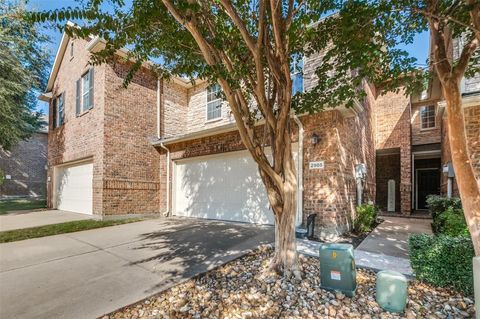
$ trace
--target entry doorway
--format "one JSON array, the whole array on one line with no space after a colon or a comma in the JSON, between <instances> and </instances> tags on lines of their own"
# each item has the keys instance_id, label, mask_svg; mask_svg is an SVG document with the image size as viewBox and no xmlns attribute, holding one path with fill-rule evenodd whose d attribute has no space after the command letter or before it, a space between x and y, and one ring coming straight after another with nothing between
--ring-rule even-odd
<instances>
[{"instance_id":1,"label":"entry doorway","mask_svg":"<svg viewBox=\"0 0 480 319\"><path fill-rule=\"evenodd\" d=\"M429 195L436 195L440 194L440 172L438 168L423 168L419 169L416 169L416 210L425 210L428 208L427 205L426 200Z\"/></svg>"}]
</instances>

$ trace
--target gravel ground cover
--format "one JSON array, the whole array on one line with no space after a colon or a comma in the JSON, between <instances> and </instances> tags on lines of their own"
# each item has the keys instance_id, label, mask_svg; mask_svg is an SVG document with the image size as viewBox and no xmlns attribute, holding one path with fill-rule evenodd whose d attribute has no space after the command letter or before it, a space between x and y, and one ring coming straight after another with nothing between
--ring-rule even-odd
<instances>
[{"instance_id":1,"label":"gravel ground cover","mask_svg":"<svg viewBox=\"0 0 480 319\"><path fill-rule=\"evenodd\" d=\"M270 247L262 247L256 251L198 277L176 286L164 292L105 316L101 319L138 318L340 318L359 318L363 319L384 318L475 318L473 300L451 290L435 288L417 281L412 281L409 286L409 298L407 308L404 314L393 314L383 311L375 301L375 273L364 270L357 271L357 294L352 298L319 288L319 263L317 258L300 256L304 279L300 282L283 279L268 270L268 262L273 252Z\"/></svg>"}]
</instances>

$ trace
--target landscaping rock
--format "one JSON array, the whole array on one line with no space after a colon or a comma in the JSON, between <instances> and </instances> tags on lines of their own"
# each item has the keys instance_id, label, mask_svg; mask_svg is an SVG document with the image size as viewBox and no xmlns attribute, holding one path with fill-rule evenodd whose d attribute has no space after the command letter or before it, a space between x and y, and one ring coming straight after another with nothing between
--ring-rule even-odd
<instances>
[{"instance_id":1,"label":"landscaping rock","mask_svg":"<svg viewBox=\"0 0 480 319\"><path fill-rule=\"evenodd\" d=\"M318 259L310 257L299 256L304 279L300 282L287 280L269 271L268 264L272 254L272 248L263 247L254 252L198 277L176 286L162 293L103 317L101 319L140 318L294 318L357 318L361 319L428 318L474 318L473 301L451 290L436 288L417 281L409 282L409 298L405 314L394 314L383 311L375 301L375 274L371 271L357 270L357 291L354 297L350 298L341 293L335 293L320 288Z\"/></svg>"}]
</instances>

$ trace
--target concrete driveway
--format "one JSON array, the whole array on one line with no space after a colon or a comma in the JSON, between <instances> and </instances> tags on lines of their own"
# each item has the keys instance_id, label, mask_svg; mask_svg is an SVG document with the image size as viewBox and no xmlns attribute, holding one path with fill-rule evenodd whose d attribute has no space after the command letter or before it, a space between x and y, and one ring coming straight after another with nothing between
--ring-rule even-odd
<instances>
[{"instance_id":1,"label":"concrete driveway","mask_svg":"<svg viewBox=\"0 0 480 319\"><path fill-rule=\"evenodd\" d=\"M240 256L259 245L273 242L274 236L273 228L242 224L190 219L171 218L151 220L105 228L9 243L0 245L0 318L95 318L159 292L189 278Z\"/></svg>"},{"instance_id":2,"label":"concrete driveway","mask_svg":"<svg viewBox=\"0 0 480 319\"><path fill-rule=\"evenodd\" d=\"M0 231L4 231L18 229L48 225L80 220L93 219L94 215L89 215L57 210L46 210L42 211L36 211L12 213L3 215L0 215Z\"/></svg>"}]
</instances>

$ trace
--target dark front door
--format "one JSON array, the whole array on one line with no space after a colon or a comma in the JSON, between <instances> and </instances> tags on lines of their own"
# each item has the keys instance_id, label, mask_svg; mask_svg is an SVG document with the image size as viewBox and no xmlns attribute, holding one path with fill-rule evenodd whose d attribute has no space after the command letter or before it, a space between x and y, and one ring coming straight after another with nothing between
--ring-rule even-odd
<instances>
[{"instance_id":1,"label":"dark front door","mask_svg":"<svg viewBox=\"0 0 480 319\"><path fill-rule=\"evenodd\" d=\"M426 204L426 199L428 195L432 195L439 194L440 190L440 173L438 169L427 169L423 170L417 170L417 209L427 209Z\"/></svg>"}]
</instances>

